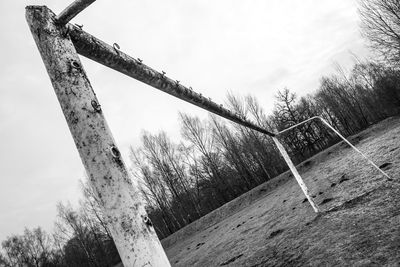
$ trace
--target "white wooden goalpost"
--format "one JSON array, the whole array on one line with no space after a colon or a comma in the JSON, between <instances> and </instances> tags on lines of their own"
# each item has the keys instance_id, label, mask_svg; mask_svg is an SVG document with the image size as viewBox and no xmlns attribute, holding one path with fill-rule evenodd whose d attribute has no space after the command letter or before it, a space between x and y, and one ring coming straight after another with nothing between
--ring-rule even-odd
<instances>
[{"instance_id":1,"label":"white wooden goalpost","mask_svg":"<svg viewBox=\"0 0 400 267\"><path fill-rule=\"evenodd\" d=\"M315 212L321 211L310 196L308 189L283 146L278 139L278 135L313 119L319 119L389 179L391 178L357 149L324 120L320 117L315 117L278 133L273 133L234 113L180 83L167 77L165 72L158 72L142 63L141 59L135 59L122 52L116 44L112 46L83 31L81 27L69 24L70 20L96 0L76 0L57 16L45 6L26 6L26 19L38 48L74 140L89 179L90 184L102 206L104 212L107 225L110 230L124 266L170 266L168 259L156 235L151 222L146 212L138 189L133 186L129 174L106 121L100 104L87 77L78 55L84 56L162 91L241 125L272 137L283 157Z\"/></svg>"}]
</instances>

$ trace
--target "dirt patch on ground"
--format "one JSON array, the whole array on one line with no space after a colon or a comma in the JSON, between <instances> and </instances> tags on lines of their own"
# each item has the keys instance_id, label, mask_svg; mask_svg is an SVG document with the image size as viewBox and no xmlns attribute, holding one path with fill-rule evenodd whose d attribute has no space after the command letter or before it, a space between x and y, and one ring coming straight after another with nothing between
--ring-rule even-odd
<instances>
[{"instance_id":1,"label":"dirt patch on ground","mask_svg":"<svg viewBox=\"0 0 400 267\"><path fill-rule=\"evenodd\" d=\"M342 266L398 266L400 262L400 186L385 185L351 201L347 202L331 211L325 212L304 226L299 225L282 234L274 243L264 243L262 248L245 261L242 266Z\"/></svg>"},{"instance_id":2,"label":"dirt patch on ground","mask_svg":"<svg viewBox=\"0 0 400 267\"><path fill-rule=\"evenodd\" d=\"M315 200L324 212L315 214L307 201L303 203L304 196L294 179L287 173L262 185L195 222L162 241L171 262L174 266L349 266L400 266L400 186L398 185L400 168L399 146L400 142L400 118L390 118L357 135L357 147L367 154L378 166L393 178L396 182L389 182L375 169L351 149L345 148L340 143L311 158L300 171Z\"/></svg>"}]
</instances>

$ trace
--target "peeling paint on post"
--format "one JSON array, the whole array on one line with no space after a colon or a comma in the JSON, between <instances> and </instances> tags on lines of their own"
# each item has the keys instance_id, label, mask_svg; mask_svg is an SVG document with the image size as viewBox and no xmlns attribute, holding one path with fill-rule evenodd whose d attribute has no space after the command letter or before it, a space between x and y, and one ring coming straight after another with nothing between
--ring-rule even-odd
<instances>
[{"instance_id":1,"label":"peeling paint on post","mask_svg":"<svg viewBox=\"0 0 400 267\"><path fill-rule=\"evenodd\" d=\"M45 6L27 6L26 11L26 18L43 60L77 148L90 180L91 185L96 193L103 207L107 223L117 247L124 266L171 266L150 222L145 211L139 192L133 186L119 151L108 127L97 99L83 68L78 56L65 27L55 25L55 14Z\"/></svg>"}]
</instances>

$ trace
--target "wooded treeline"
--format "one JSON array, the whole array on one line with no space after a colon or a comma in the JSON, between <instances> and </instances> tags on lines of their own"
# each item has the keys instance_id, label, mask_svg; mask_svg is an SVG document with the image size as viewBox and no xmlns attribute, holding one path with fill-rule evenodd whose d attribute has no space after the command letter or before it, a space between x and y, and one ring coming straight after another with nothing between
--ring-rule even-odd
<instances>
[{"instance_id":1,"label":"wooded treeline","mask_svg":"<svg viewBox=\"0 0 400 267\"><path fill-rule=\"evenodd\" d=\"M201 120L188 114L179 114L182 140L176 144L164 131L156 134L143 132L141 147L131 149L130 158L133 176L137 179L147 205L148 212L158 235L161 239L260 184L286 171L287 167L269 137L214 116ZM400 113L400 69L398 63L400 52L400 3L396 0L360 0L360 11L363 33L374 51L378 53L377 61L357 61L349 72L338 67L336 74L322 78L318 90L312 94L298 97L286 88L277 92L275 105L270 115L266 114L256 98L251 96L244 97L228 95L226 104L231 110L271 131L282 130L314 116L320 115L345 136L354 134L381 120ZM26 229L22 235L12 235L2 242L2 251L0 255L0 266L112 266L121 261L106 225L100 206L87 184L82 184L84 197L77 209L60 203L54 233L48 234L39 227L32 230ZM337 142L338 138L317 121L292 130L281 137L293 160L298 163Z\"/></svg>"},{"instance_id":2,"label":"wooded treeline","mask_svg":"<svg viewBox=\"0 0 400 267\"><path fill-rule=\"evenodd\" d=\"M3 253L0 253L0 266L10 267L19 266L29 267L33 266L54 267L86 266L99 267L114 266L120 262L120 258L110 233L106 226L100 205L87 183L82 183L81 186L83 194L83 198L79 203L78 209L73 209L70 204L65 204L59 203L57 207L58 213L53 233L49 234L44 231L39 227L32 230L26 229L22 235L12 235L2 242L2 249Z\"/></svg>"},{"instance_id":3,"label":"wooded treeline","mask_svg":"<svg viewBox=\"0 0 400 267\"><path fill-rule=\"evenodd\" d=\"M154 134L146 132L142 134L142 144L140 148L131 149L131 158L134 174L140 182L141 190L148 204L148 211L160 238L164 238L184 226L253 188L287 170L286 166L269 137L236 124L230 123L213 115L204 120L185 114L179 114L182 141L174 144L165 132ZM233 111L272 131L285 129L314 116L321 116L345 136L354 134L381 120L399 113L400 101L400 72L394 68L372 62L358 62L348 75L340 67L335 75L322 78L320 87L314 94L297 98L288 88L278 92L275 106L271 115L267 117L256 98L249 96L243 98L231 95L227 96L227 105ZM298 163L327 148L339 140L336 135L318 122L313 122L284 133L282 139L294 161Z\"/></svg>"}]
</instances>

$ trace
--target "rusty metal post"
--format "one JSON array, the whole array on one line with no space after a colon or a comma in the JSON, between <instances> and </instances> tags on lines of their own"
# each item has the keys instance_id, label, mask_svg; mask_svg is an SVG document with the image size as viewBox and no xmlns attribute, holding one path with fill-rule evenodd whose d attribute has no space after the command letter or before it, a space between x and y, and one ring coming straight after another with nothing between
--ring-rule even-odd
<instances>
[{"instance_id":1,"label":"rusty metal post","mask_svg":"<svg viewBox=\"0 0 400 267\"><path fill-rule=\"evenodd\" d=\"M153 228L152 224L145 211L140 194L133 186L124 163L104 117L103 112L83 68L75 48L68 35L66 28L55 24L55 14L45 6L27 6L26 11L26 18L45 65L65 117L91 184L103 208L106 217L106 221L121 257L124 266L171 266Z\"/></svg>"},{"instance_id":2,"label":"rusty metal post","mask_svg":"<svg viewBox=\"0 0 400 267\"><path fill-rule=\"evenodd\" d=\"M65 25L66 24L77 15L86 8L94 2L97 0L77 0L72 3L58 15L57 15L55 19L57 24L61 25Z\"/></svg>"}]
</instances>

